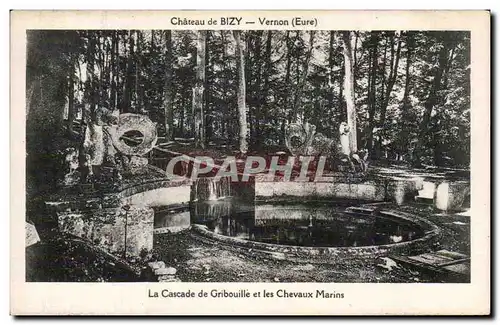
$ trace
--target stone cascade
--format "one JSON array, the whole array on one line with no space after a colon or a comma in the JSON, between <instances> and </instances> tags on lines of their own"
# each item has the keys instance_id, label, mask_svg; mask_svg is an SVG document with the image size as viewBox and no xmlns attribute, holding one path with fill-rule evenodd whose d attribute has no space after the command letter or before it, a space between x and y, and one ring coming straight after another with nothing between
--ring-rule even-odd
<instances>
[{"instance_id":1,"label":"stone cascade","mask_svg":"<svg viewBox=\"0 0 500 325\"><path fill-rule=\"evenodd\" d=\"M211 201L223 199L228 198L232 196L231 187L231 182L229 177L204 177L194 180L191 189L191 202L204 201Z\"/></svg>"}]
</instances>

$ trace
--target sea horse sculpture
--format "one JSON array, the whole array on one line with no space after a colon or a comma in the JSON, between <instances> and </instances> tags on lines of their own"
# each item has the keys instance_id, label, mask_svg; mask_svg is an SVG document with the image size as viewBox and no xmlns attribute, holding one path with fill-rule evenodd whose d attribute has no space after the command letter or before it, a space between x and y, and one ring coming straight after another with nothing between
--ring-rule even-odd
<instances>
[{"instance_id":1,"label":"sea horse sculpture","mask_svg":"<svg viewBox=\"0 0 500 325\"><path fill-rule=\"evenodd\" d=\"M111 110L104 107L97 107L94 118L86 124L82 143L79 148L68 148L65 160L68 172L64 177L63 184L68 185L73 185L80 182L87 183L101 182L108 183L121 180L123 171L133 173L147 164L147 158L141 157L152 150L157 140L156 124L151 121L147 116L138 114L119 114L119 110ZM139 143L132 145L123 139L129 131L141 132L143 140L131 139ZM75 157L78 157L79 163L75 165ZM78 164L78 173L75 169Z\"/></svg>"},{"instance_id":2,"label":"sea horse sculpture","mask_svg":"<svg viewBox=\"0 0 500 325\"><path fill-rule=\"evenodd\" d=\"M291 154L295 156L301 155L306 156L326 156L331 168L337 171L366 172L367 168L367 161L368 155L366 150L362 150L352 153L349 146L349 128L346 122L342 122L339 127L339 141L335 141L316 131L316 126L312 125L308 123L300 124L295 123L289 124L285 130L285 143Z\"/></svg>"},{"instance_id":3,"label":"sea horse sculpture","mask_svg":"<svg viewBox=\"0 0 500 325\"><path fill-rule=\"evenodd\" d=\"M91 119L85 126L84 137L82 144L79 151L80 157L80 165L82 169L82 180L86 182L91 181L103 165L117 168L117 161L115 160L116 150L113 145L112 136L117 126L119 113L119 110L110 110L104 107L99 107L94 111L95 119Z\"/></svg>"}]
</instances>

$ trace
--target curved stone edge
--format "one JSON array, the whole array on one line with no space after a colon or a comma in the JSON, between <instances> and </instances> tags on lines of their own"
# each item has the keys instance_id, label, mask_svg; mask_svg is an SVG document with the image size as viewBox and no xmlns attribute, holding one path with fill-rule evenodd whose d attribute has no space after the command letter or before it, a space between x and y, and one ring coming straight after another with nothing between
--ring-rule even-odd
<instances>
[{"instance_id":1,"label":"curved stone edge","mask_svg":"<svg viewBox=\"0 0 500 325\"><path fill-rule=\"evenodd\" d=\"M191 228L191 226L187 227L175 226L173 227L163 227L155 228L153 229L153 233L154 235L170 233L176 233L184 231L189 231Z\"/></svg>"},{"instance_id":2,"label":"curved stone edge","mask_svg":"<svg viewBox=\"0 0 500 325\"><path fill-rule=\"evenodd\" d=\"M191 186L191 180L187 179L181 180L157 179L155 180L151 180L138 184L134 184L123 188L119 191L105 194L101 196L90 196L86 198L78 197L70 197L65 200L46 200L45 204L50 211L65 211L67 212L77 210L90 210L108 208L119 207L123 204L123 199L131 196L137 194L153 190L175 188L183 186Z\"/></svg>"},{"instance_id":3,"label":"curved stone edge","mask_svg":"<svg viewBox=\"0 0 500 325\"><path fill-rule=\"evenodd\" d=\"M194 234L206 239L227 245L229 247L250 249L256 253L265 255L275 259L284 260L302 260L307 261L314 260L324 263L334 262L341 259L374 258L391 254L407 254L411 252L428 250L433 243L438 240L441 234L439 227L432 223L419 217L402 212L397 211L397 217L417 223L420 226L424 226L427 230L424 236L420 238L405 242L385 245L352 247L310 247L272 244L252 241L216 234L210 231L205 225L194 224L190 227ZM383 210L378 212L386 213L391 216L395 217L393 210Z\"/></svg>"}]
</instances>

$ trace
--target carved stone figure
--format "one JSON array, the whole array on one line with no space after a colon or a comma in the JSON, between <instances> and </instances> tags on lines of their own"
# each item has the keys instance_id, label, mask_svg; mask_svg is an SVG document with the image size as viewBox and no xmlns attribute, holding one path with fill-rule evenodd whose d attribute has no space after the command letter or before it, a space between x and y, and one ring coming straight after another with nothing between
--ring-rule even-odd
<instances>
[{"instance_id":1,"label":"carved stone figure","mask_svg":"<svg viewBox=\"0 0 500 325\"><path fill-rule=\"evenodd\" d=\"M123 172L135 173L139 169L147 164L147 159L142 156L149 152L156 145L157 137L156 124L151 121L147 116L136 114L119 114L118 110L110 110L103 107L95 111L95 120L88 123L86 127L84 139L80 152L81 161L80 166L83 171L83 181L90 182L96 181L103 182L112 182L121 180ZM130 136L131 131L141 135L140 139L134 138Z\"/></svg>"},{"instance_id":2,"label":"carved stone figure","mask_svg":"<svg viewBox=\"0 0 500 325\"><path fill-rule=\"evenodd\" d=\"M81 174L79 170L79 166L78 151L76 148L70 147L66 149L66 151L64 159L64 163L66 168L65 171L64 178L62 181L64 185L68 186L75 185L79 183Z\"/></svg>"},{"instance_id":3,"label":"carved stone figure","mask_svg":"<svg viewBox=\"0 0 500 325\"><path fill-rule=\"evenodd\" d=\"M296 123L289 124L285 130L285 143L291 154L295 156L301 155L306 156L326 156L331 169L337 171L364 172L367 170L367 161L368 155L366 150L361 150L355 153L351 153L349 145L349 128L346 122L342 122L339 127L339 142L331 139L320 133L316 133L316 126L306 123L301 125Z\"/></svg>"},{"instance_id":4,"label":"carved stone figure","mask_svg":"<svg viewBox=\"0 0 500 325\"><path fill-rule=\"evenodd\" d=\"M83 181L89 182L93 180L97 174L101 174L102 167L105 166L117 169L117 162L115 157L116 151L113 144L112 135L117 126L119 114L119 110L110 110L104 107L99 107L94 111L95 119L91 119L87 124L85 128L84 139L80 149L80 153ZM116 178L120 178L118 170L112 172Z\"/></svg>"},{"instance_id":5,"label":"carved stone figure","mask_svg":"<svg viewBox=\"0 0 500 325\"><path fill-rule=\"evenodd\" d=\"M352 171L357 171L366 172L367 168L368 151L364 149L360 150L357 152L351 152L349 141L349 134L351 130L346 122L342 122L339 127L340 145L341 160L349 164Z\"/></svg>"},{"instance_id":6,"label":"carved stone figure","mask_svg":"<svg viewBox=\"0 0 500 325\"><path fill-rule=\"evenodd\" d=\"M339 127L340 144L341 148L341 153L347 156L350 156L351 152L350 153L349 138L349 132L350 132L348 124L346 122L342 122Z\"/></svg>"}]
</instances>

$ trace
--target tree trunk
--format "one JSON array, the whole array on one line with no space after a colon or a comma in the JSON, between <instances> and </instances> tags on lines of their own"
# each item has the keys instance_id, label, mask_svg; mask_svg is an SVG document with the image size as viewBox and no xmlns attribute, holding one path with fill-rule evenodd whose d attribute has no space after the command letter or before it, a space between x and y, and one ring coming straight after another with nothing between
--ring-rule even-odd
<instances>
[{"instance_id":1,"label":"tree trunk","mask_svg":"<svg viewBox=\"0 0 500 325\"><path fill-rule=\"evenodd\" d=\"M245 82L246 96L247 98L246 103L249 107L247 114L247 122L249 126L249 130L250 138L252 138L253 131L252 120L252 107L254 104L254 96L253 96L255 92L254 87L254 73L253 69L255 60L254 37L254 31L247 31L245 35L245 42L241 44L246 44L246 52L247 54L245 58L245 69L244 73L245 77Z\"/></svg>"},{"instance_id":2,"label":"tree trunk","mask_svg":"<svg viewBox=\"0 0 500 325\"><path fill-rule=\"evenodd\" d=\"M384 99L381 106L381 110L380 127L384 128L385 121L386 117L386 113L390 98L391 93L397 78L397 73L399 64L401 48L402 39L400 36L399 38L396 51L394 55L394 50L391 44L391 62L390 73L388 77L387 82L386 92L384 96Z\"/></svg>"},{"instance_id":3,"label":"tree trunk","mask_svg":"<svg viewBox=\"0 0 500 325\"><path fill-rule=\"evenodd\" d=\"M121 73L120 64L120 53L119 49L120 41L120 35L115 31L116 35L115 50L115 90L116 96L114 105L115 109L120 109L121 113L122 109L121 105L123 96L121 94L121 90L120 71Z\"/></svg>"},{"instance_id":4,"label":"tree trunk","mask_svg":"<svg viewBox=\"0 0 500 325\"><path fill-rule=\"evenodd\" d=\"M371 64L369 78L368 98L369 114L368 131L366 144L369 151L371 154L373 147L373 137L374 121L376 110L376 77L377 73L378 43L378 32L372 32L371 35Z\"/></svg>"},{"instance_id":5,"label":"tree trunk","mask_svg":"<svg viewBox=\"0 0 500 325\"><path fill-rule=\"evenodd\" d=\"M206 31L198 31L197 48L197 54L196 83L193 89L193 119L194 125L193 125L195 144L196 147L205 148L205 139L204 135L205 131L204 120L204 116L203 97L205 81L205 57L206 35Z\"/></svg>"},{"instance_id":6,"label":"tree trunk","mask_svg":"<svg viewBox=\"0 0 500 325\"><path fill-rule=\"evenodd\" d=\"M165 81L164 85L163 100L165 121L165 141L167 142L173 139L173 87L172 83L173 69L173 62L172 43L171 30L165 30Z\"/></svg>"},{"instance_id":7,"label":"tree trunk","mask_svg":"<svg viewBox=\"0 0 500 325\"><path fill-rule=\"evenodd\" d=\"M104 93L105 73L104 74L105 67L105 63L103 47L104 37L102 41L101 40L101 36L102 32L98 32L98 36L97 39L98 45L97 49L98 51L96 60L97 59L99 70L99 78L98 87L97 102L98 106L102 106L104 103L103 104Z\"/></svg>"},{"instance_id":8,"label":"tree trunk","mask_svg":"<svg viewBox=\"0 0 500 325\"><path fill-rule=\"evenodd\" d=\"M262 60L262 50L261 52L263 31L261 30L256 32L255 55L255 64L257 68L256 74L256 78L254 86L255 93L253 106L254 110L254 118L250 124L253 131L252 135L253 143L259 142L258 131L259 126L260 122L259 120L260 116L260 112L262 104L261 102L262 94L261 96L262 88L262 69L263 65Z\"/></svg>"},{"instance_id":9,"label":"tree trunk","mask_svg":"<svg viewBox=\"0 0 500 325\"><path fill-rule=\"evenodd\" d=\"M238 91L237 100L238 104L239 136L239 149L242 154L246 154L248 149L247 138L246 104L245 76L245 60L241 42L241 32L238 30L233 30L233 34L236 44L236 50L238 73Z\"/></svg>"},{"instance_id":10,"label":"tree trunk","mask_svg":"<svg viewBox=\"0 0 500 325\"><path fill-rule=\"evenodd\" d=\"M184 128L184 124L186 111L185 96L181 96L181 103L180 101L181 106L179 124L179 128L178 132L183 138L185 133ZM175 135L173 138L175 139Z\"/></svg>"},{"instance_id":11,"label":"tree trunk","mask_svg":"<svg viewBox=\"0 0 500 325\"><path fill-rule=\"evenodd\" d=\"M205 143L207 146L209 142L213 135L213 116L210 104L213 96L211 90L213 86L212 84L213 82L211 66L211 60L209 50L211 32L207 30L206 39L205 53L206 69L206 75L204 88L205 90L204 94L205 122L204 121L205 129L204 135L205 137Z\"/></svg>"},{"instance_id":12,"label":"tree trunk","mask_svg":"<svg viewBox=\"0 0 500 325\"><path fill-rule=\"evenodd\" d=\"M354 44L352 52L353 61L352 78L354 82L353 88L353 92L356 93L357 89L356 78L358 66L357 50L358 46L358 42L359 36L357 32L353 32L354 36Z\"/></svg>"},{"instance_id":13,"label":"tree trunk","mask_svg":"<svg viewBox=\"0 0 500 325\"><path fill-rule=\"evenodd\" d=\"M128 38L129 36L129 45L127 65L126 79L125 83L124 100L124 111L127 112L133 111L131 107L132 88L133 72L133 67L134 45L134 40L132 35L132 31L129 31Z\"/></svg>"},{"instance_id":14,"label":"tree trunk","mask_svg":"<svg viewBox=\"0 0 500 325\"><path fill-rule=\"evenodd\" d=\"M95 80L94 65L95 60L94 55L95 50L94 45L95 47L93 36L89 31L88 47L87 54L87 69L86 73L87 77L87 83L85 88L86 90L88 107L84 108L82 113L84 122L87 122L94 119L94 113L96 102Z\"/></svg>"},{"instance_id":15,"label":"tree trunk","mask_svg":"<svg viewBox=\"0 0 500 325\"><path fill-rule=\"evenodd\" d=\"M451 68L452 65L457 44L454 44L450 52L449 58L448 58L446 66L443 73L443 89L447 89L448 85L448 80L449 72Z\"/></svg>"},{"instance_id":16,"label":"tree trunk","mask_svg":"<svg viewBox=\"0 0 500 325\"><path fill-rule=\"evenodd\" d=\"M139 113L143 109L142 105L141 82L141 60L140 56L141 46L141 32L138 30L136 30L135 34L136 48L134 57L135 65L135 100L134 111Z\"/></svg>"},{"instance_id":17,"label":"tree trunk","mask_svg":"<svg viewBox=\"0 0 500 325\"><path fill-rule=\"evenodd\" d=\"M400 154L404 152L404 150L408 150L409 127L408 122L408 114L411 107L410 98L411 80L410 69L412 61L413 43L413 32L409 31L406 36L407 52L406 56L405 79L405 85L403 98L402 111L401 121L402 125L401 130L401 134L399 138L399 144L398 149L400 152Z\"/></svg>"},{"instance_id":18,"label":"tree trunk","mask_svg":"<svg viewBox=\"0 0 500 325\"><path fill-rule=\"evenodd\" d=\"M355 101L354 85L353 66L353 47L351 43L352 41L352 32L342 32L344 46L343 47L343 51L345 66L345 70L344 91L346 104L347 116L347 123L349 127L349 146L350 152L357 152L357 118L356 114Z\"/></svg>"},{"instance_id":19,"label":"tree trunk","mask_svg":"<svg viewBox=\"0 0 500 325\"><path fill-rule=\"evenodd\" d=\"M223 83L223 94L222 98L224 105L223 109L222 126L221 135L222 139L226 139L226 143L229 147L231 145L231 141L229 133L229 111L228 106L229 108L229 103L227 94L229 87L228 78L224 78ZM227 33L223 30L221 30L222 52L222 62L223 70L226 71L227 63L227 55L226 57L227 47L225 33Z\"/></svg>"},{"instance_id":20,"label":"tree trunk","mask_svg":"<svg viewBox=\"0 0 500 325\"><path fill-rule=\"evenodd\" d=\"M439 40L443 41L443 46L439 52L438 65L435 71L434 78L427 98L424 104L424 114L419 128L420 132L417 145L415 152L415 159L414 163L418 166L420 166L425 142L427 138L429 124L433 109L438 100L438 93L442 88L442 81L443 73L447 65L448 57L451 43L446 39L446 35L442 35Z\"/></svg>"},{"instance_id":21,"label":"tree trunk","mask_svg":"<svg viewBox=\"0 0 500 325\"><path fill-rule=\"evenodd\" d=\"M116 51L116 41L117 43L116 36L117 31L112 31L111 50L111 63L110 61L111 66L110 69L111 73L110 94L110 106L112 109L116 109L117 105L117 94L116 90L117 86L116 82L117 76L117 65L116 60L117 62L116 54L115 49Z\"/></svg>"},{"instance_id":22,"label":"tree trunk","mask_svg":"<svg viewBox=\"0 0 500 325\"><path fill-rule=\"evenodd\" d=\"M271 56L272 34L272 30L268 30L267 32L266 47L265 58L264 81L263 90L261 94L261 97L258 104L257 116L256 117L257 121L256 130L256 139L259 143L261 132L260 126L260 122L262 111L262 107L267 103L267 99L269 91L269 80L271 72L272 67Z\"/></svg>"},{"instance_id":23,"label":"tree trunk","mask_svg":"<svg viewBox=\"0 0 500 325\"><path fill-rule=\"evenodd\" d=\"M285 144L284 140L285 136L285 128L287 120L286 112L289 110L288 104L289 94L290 74L292 58L292 47L290 44L290 31L287 31L286 36L286 41L285 41L287 48L287 60L285 78L285 93L283 99L283 114L281 127L281 131L282 137L280 137L280 144L283 145ZM297 34L298 36L298 31Z\"/></svg>"},{"instance_id":24,"label":"tree trunk","mask_svg":"<svg viewBox=\"0 0 500 325\"><path fill-rule=\"evenodd\" d=\"M328 103L331 109L332 108L334 107L334 98L333 87L335 79L333 71L335 62L334 57L334 31L330 31L329 35L329 49L328 64L329 68L328 83L329 85L328 90L329 88L328 97Z\"/></svg>"},{"instance_id":25,"label":"tree trunk","mask_svg":"<svg viewBox=\"0 0 500 325\"><path fill-rule=\"evenodd\" d=\"M340 60L340 65L339 88L339 92L338 97L339 109L336 110L335 115L338 121L339 120L343 120L347 118L346 114L346 110L344 108L345 100L344 95L344 91L345 83L344 85L345 75L345 60ZM337 51L337 52L342 54L343 57L343 42L341 41L338 46ZM343 36L338 35L341 37Z\"/></svg>"},{"instance_id":26,"label":"tree trunk","mask_svg":"<svg viewBox=\"0 0 500 325\"><path fill-rule=\"evenodd\" d=\"M71 61L69 68L69 75L68 94L68 123L67 128L69 136L72 137L73 135L73 122L75 118L76 115L74 103L74 81L75 67L75 63L72 58Z\"/></svg>"},{"instance_id":27,"label":"tree trunk","mask_svg":"<svg viewBox=\"0 0 500 325\"><path fill-rule=\"evenodd\" d=\"M104 70L105 82L106 90L105 88L106 97L106 101L108 105L108 108L112 109L111 96L111 83L112 73L111 75L112 68L111 59L110 59L112 54L111 51L111 46L110 41L108 35L109 31L104 34L104 64L105 68Z\"/></svg>"},{"instance_id":28,"label":"tree trunk","mask_svg":"<svg viewBox=\"0 0 500 325\"><path fill-rule=\"evenodd\" d=\"M293 107L293 119L297 121L299 107L301 103L303 89L306 83L308 74L309 66L310 59L311 59L314 42L314 38L315 32L310 30L309 49L307 53L304 61L303 59L303 68L302 75L300 76L297 88L295 92ZM296 66L299 66L298 61Z\"/></svg>"}]
</instances>

